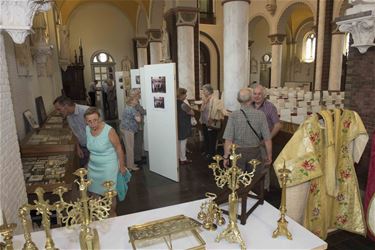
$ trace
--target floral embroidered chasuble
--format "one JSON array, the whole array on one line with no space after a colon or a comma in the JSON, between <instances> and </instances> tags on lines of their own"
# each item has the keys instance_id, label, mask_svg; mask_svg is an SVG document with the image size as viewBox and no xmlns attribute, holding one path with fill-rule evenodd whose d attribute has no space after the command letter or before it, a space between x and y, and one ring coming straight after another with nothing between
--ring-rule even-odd
<instances>
[{"instance_id":1,"label":"floral embroidered chasuble","mask_svg":"<svg viewBox=\"0 0 375 250\"><path fill-rule=\"evenodd\" d=\"M287 184L287 214L318 236L325 239L327 235L327 230L337 228L364 235L366 234L366 230L356 173L354 167L354 162L358 162L365 148L368 138L367 133L360 117L356 112L348 110L338 110L321 112L322 120L315 114L305 120L298 129L274 162L275 173L285 165L291 172L290 176L291 180Z\"/></svg>"}]
</instances>

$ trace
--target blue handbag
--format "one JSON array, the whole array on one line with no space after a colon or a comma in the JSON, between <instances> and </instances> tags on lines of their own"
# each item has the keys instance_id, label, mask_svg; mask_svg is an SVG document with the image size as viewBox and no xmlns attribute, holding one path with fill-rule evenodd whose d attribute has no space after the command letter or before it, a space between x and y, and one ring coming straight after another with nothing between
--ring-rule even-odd
<instances>
[{"instance_id":1,"label":"blue handbag","mask_svg":"<svg viewBox=\"0 0 375 250\"><path fill-rule=\"evenodd\" d=\"M130 180L132 175L131 174L129 170L127 171L126 171L125 175L122 175L120 171L118 172L117 179L116 189L118 198L119 201L123 201L125 199L128 189L128 183Z\"/></svg>"}]
</instances>

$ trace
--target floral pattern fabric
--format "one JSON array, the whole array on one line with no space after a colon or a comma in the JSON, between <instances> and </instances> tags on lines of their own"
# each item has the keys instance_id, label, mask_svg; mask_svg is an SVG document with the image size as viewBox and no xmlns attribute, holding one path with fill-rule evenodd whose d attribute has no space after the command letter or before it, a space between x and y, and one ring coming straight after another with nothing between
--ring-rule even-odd
<instances>
[{"instance_id":1,"label":"floral pattern fabric","mask_svg":"<svg viewBox=\"0 0 375 250\"><path fill-rule=\"evenodd\" d=\"M359 137L368 137L366 130L359 116L356 112L348 110L341 111L335 109L334 122L334 126L328 127L320 126L317 114L313 115L302 124L291 139L284 148L274 163L275 170L282 168L284 161L287 168L292 171L290 186L303 182L309 182L310 187L307 196L307 203L301 202L300 206L304 206L304 226L312 232L323 239L327 238L327 233L328 229L336 228L360 234L365 235L366 231L361 200L355 171L352 146L360 143L364 145L360 146L359 155L363 153L364 146L368 140L355 141ZM317 170L321 173L327 172L328 168L333 168L336 174L335 179L337 195L332 196L327 194L325 174L317 175ZM334 138L335 159L331 162L327 161L327 129L333 130ZM294 161L300 164L290 165L286 164Z\"/></svg>"}]
</instances>

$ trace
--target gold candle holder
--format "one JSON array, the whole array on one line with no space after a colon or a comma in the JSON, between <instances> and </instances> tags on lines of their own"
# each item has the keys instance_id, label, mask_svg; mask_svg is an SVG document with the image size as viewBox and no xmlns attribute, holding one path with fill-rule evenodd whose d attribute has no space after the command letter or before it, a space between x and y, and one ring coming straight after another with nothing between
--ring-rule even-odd
<instances>
[{"instance_id":1,"label":"gold candle holder","mask_svg":"<svg viewBox=\"0 0 375 250\"><path fill-rule=\"evenodd\" d=\"M37 250L37 248L35 244L32 240L30 231L31 229L31 222L28 218L28 217L30 213L30 205L28 204L21 206L18 211L19 215L19 216L21 219L22 224L24 233L25 243L22 249L25 250Z\"/></svg>"},{"instance_id":2,"label":"gold candle holder","mask_svg":"<svg viewBox=\"0 0 375 250\"><path fill-rule=\"evenodd\" d=\"M280 209L280 218L278 221L278 225L277 229L273 232L272 237L275 238L282 235L286 236L289 240L292 240L292 235L287 228L288 222L285 218L286 212L287 211L286 206L286 183L289 179L290 180L288 176L292 172L286 168L284 163L284 167L278 171L280 175L280 179L282 184L282 193Z\"/></svg>"},{"instance_id":3,"label":"gold candle holder","mask_svg":"<svg viewBox=\"0 0 375 250\"><path fill-rule=\"evenodd\" d=\"M207 230L213 231L217 229L218 224L220 226L225 224L225 220L222 215L222 212L218 205L214 202L214 200L217 196L213 193L207 192L205 195L209 200L205 202L201 205L201 209L197 217L198 219L203 221L203 228ZM217 224L213 223L216 221Z\"/></svg>"},{"instance_id":4,"label":"gold candle holder","mask_svg":"<svg viewBox=\"0 0 375 250\"><path fill-rule=\"evenodd\" d=\"M0 235L4 236L3 237L4 242L0 242L0 249L9 250L13 250L13 243L12 241L14 230L15 229L17 225L14 223L7 224L6 218L3 211L2 215L3 219L3 225L0 225Z\"/></svg>"},{"instance_id":5,"label":"gold candle holder","mask_svg":"<svg viewBox=\"0 0 375 250\"><path fill-rule=\"evenodd\" d=\"M230 151L231 150L230 158L232 162L232 166L229 168L221 168L220 163L223 159L223 157L219 155L214 156L213 158L217 163L211 163L209 166L213 171L216 183L218 187L223 188L227 184L228 188L232 191L229 195L228 199L229 207L229 220L228 227L222 232L217 236L216 240L218 243L221 239L225 239L231 243L239 243L242 250L247 248L242 238L239 230L237 224L237 218L238 196L236 191L239 187L240 182L245 186L249 186L251 182L256 170L256 166L261 163L257 160L252 160L248 162L252 164L253 168L251 172L245 172L240 169L237 165L237 161L241 156L241 154L236 154L236 145L232 143Z\"/></svg>"},{"instance_id":6,"label":"gold candle holder","mask_svg":"<svg viewBox=\"0 0 375 250\"><path fill-rule=\"evenodd\" d=\"M58 216L61 220L61 222L69 226L77 224L81 224L80 233L80 245L82 250L96 250L100 249L98 230L90 228L90 223L95 220L101 220L108 217L112 204L112 200L118 193L113 189L114 183L111 181L104 182L103 185L107 190L104 195L104 197L94 198L88 196L87 191L88 187L91 183L91 180L86 180L87 170L83 168L75 170L74 175L78 176L80 180L75 180L79 187L80 193L80 198L74 203L64 201L63 195L67 190L63 187L56 188L53 193L59 195L60 199L57 203L58 208L57 212ZM65 209L66 214L62 213Z\"/></svg>"}]
</instances>

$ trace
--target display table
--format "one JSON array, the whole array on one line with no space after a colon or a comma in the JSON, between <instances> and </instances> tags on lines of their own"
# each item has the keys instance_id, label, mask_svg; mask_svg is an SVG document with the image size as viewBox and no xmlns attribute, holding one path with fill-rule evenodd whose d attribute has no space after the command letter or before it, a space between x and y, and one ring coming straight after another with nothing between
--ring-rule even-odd
<instances>
[{"instance_id":1,"label":"display table","mask_svg":"<svg viewBox=\"0 0 375 250\"><path fill-rule=\"evenodd\" d=\"M248 218L246 225L241 225L238 221L238 226L245 241L247 249L327 249L327 243L322 240L300 225L289 218L286 219L290 222L288 228L293 236L293 240L289 240L285 237L272 238L272 232L276 229L279 216L279 211L268 203L264 201L264 205L258 207ZM128 227L135 224L140 224L155 220L177 215L183 214L195 219L199 210L200 206L204 200L195 201L157 209L116 217L93 223L98 230L99 234L101 249L132 249L131 244L129 242ZM56 247L60 249L79 249L79 229L56 228L52 230L52 236ZM223 240L219 243L215 242L215 237L226 228L227 223L213 232L201 229L200 234L206 243L206 249L240 249L239 244L231 244ZM44 231L41 231L32 233L32 239L36 244L39 249L44 249L45 239L45 235ZM191 237L187 238L180 238L179 241L186 241L181 244L174 244L175 249L185 249L194 245L195 243ZM14 249L21 249L24 243L24 239L23 235L18 235L14 237ZM165 242L161 241L155 245L151 245L143 249L167 249ZM249 198L248 205L249 207L256 201ZM224 217L227 221L227 216Z\"/></svg>"}]
</instances>

